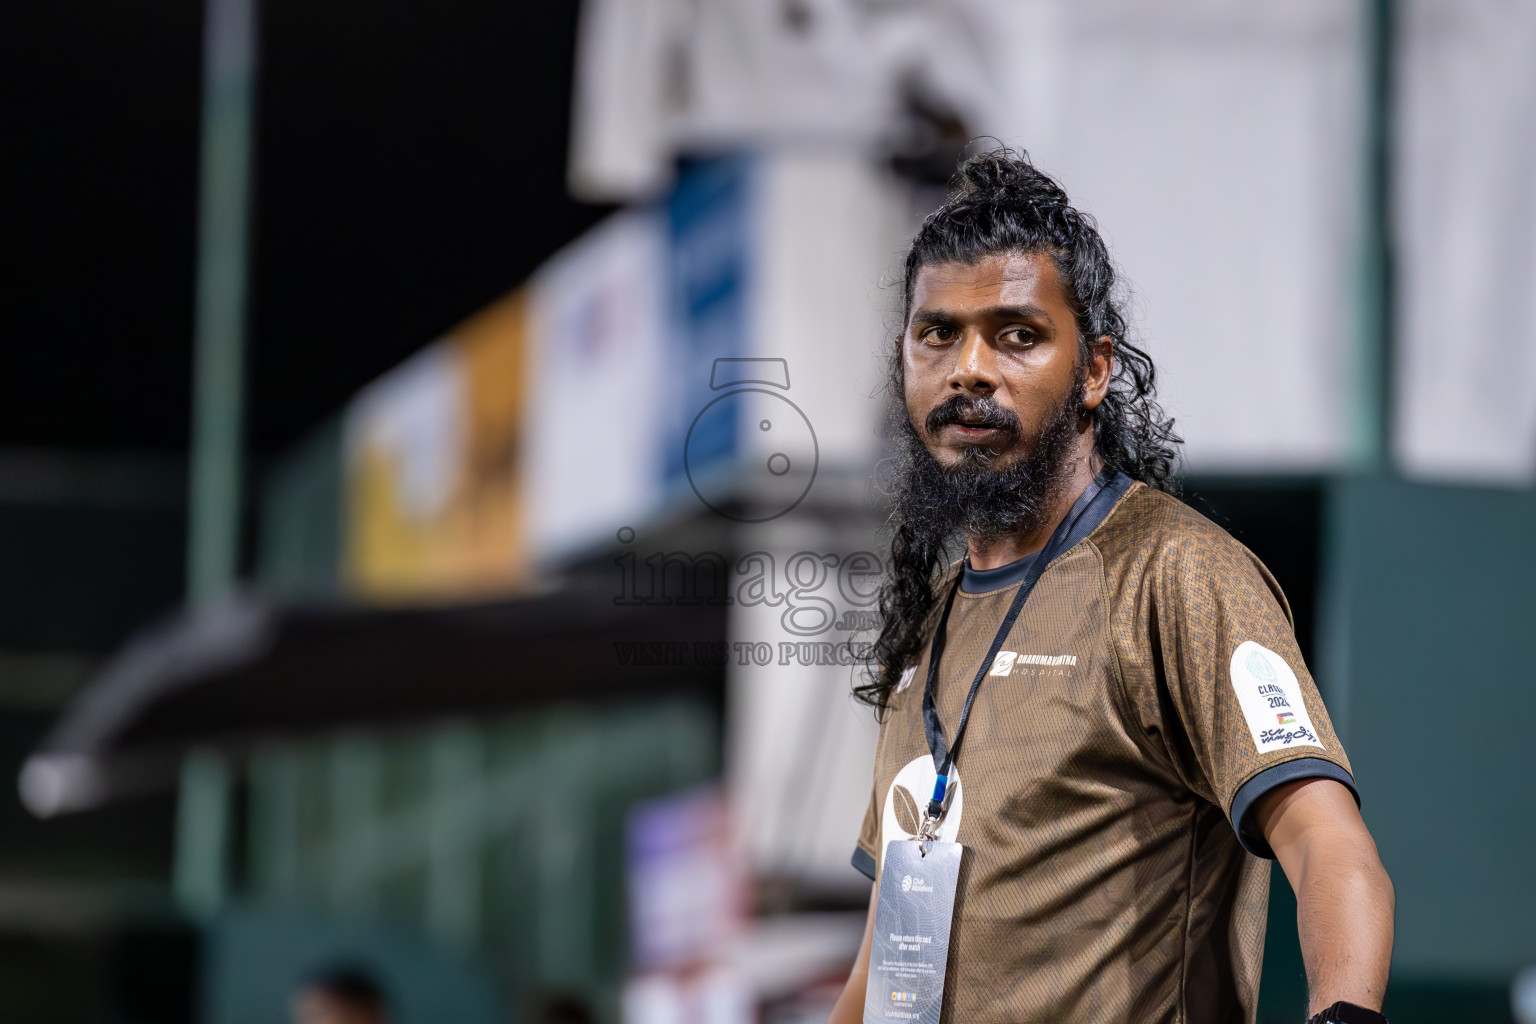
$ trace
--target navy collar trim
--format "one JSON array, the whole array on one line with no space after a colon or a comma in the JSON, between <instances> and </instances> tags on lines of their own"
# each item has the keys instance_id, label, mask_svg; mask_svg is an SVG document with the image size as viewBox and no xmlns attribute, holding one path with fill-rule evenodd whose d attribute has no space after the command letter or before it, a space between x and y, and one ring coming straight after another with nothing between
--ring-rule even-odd
<instances>
[{"instance_id":1,"label":"navy collar trim","mask_svg":"<svg viewBox=\"0 0 1536 1024\"><path fill-rule=\"evenodd\" d=\"M996 568L984 570L975 569L970 565L968 557L963 561L960 585L961 592L973 594L986 592L1012 586L1021 582L1028 573L1039 553L1037 552Z\"/></svg>"}]
</instances>

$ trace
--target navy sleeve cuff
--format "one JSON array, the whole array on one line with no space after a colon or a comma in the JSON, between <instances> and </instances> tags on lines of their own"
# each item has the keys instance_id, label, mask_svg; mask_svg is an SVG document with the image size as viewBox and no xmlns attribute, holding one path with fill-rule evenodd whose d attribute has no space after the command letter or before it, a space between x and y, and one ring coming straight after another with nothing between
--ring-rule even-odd
<instances>
[{"instance_id":1,"label":"navy sleeve cuff","mask_svg":"<svg viewBox=\"0 0 1536 1024\"><path fill-rule=\"evenodd\" d=\"M1307 757L1285 762L1262 771L1241 786L1232 801L1230 818L1240 843L1248 852L1265 859L1274 859L1274 853L1265 841L1256 821L1251 820L1251 813L1259 798L1280 785L1306 778L1331 778L1347 786L1359 805L1359 796L1352 776L1339 765L1321 758Z\"/></svg>"},{"instance_id":2,"label":"navy sleeve cuff","mask_svg":"<svg viewBox=\"0 0 1536 1024\"><path fill-rule=\"evenodd\" d=\"M851 858L852 866L861 873L868 877L871 881L875 881L877 876L877 864L875 858L861 847L856 847Z\"/></svg>"}]
</instances>

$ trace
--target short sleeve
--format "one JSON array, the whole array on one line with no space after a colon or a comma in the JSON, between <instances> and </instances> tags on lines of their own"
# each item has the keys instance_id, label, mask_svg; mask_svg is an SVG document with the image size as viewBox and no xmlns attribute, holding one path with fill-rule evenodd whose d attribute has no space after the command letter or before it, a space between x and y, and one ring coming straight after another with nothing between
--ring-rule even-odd
<instances>
[{"instance_id":1,"label":"short sleeve","mask_svg":"<svg viewBox=\"0 0 1536 1024\"><path fill-rule=\"evenodd\" d=\"M873 765L871 770L870 795L851 859L852 866L873 881L877 881L881 847L880 843L883 806L882 791L880 783L881 771L889 735L890 719L889 714L881 720Z\"/></svg>"},{"instance_id":2,"label":"short sleeve","mask_svg":"<svg viewBox=\"0 0 1536 1024\"><path fill-rule=\"evenodd\" d=\"M1191 789L1224 810L1244 847L1259 856L1272 856L1248 815L1260 796L1275 786L1310 777L1335 778L1354 792L1353 774L1329 716L1297 646L1288 605L1272 574L1247 549L1213 526L1168 541L1158 555L1142 594L1149 599L1146 654L1157 670L1159 718L1171 713L1174 720L1159 723L1177 770Z\"/></svg>"},{"instance_id":3,"label":"short sleeve","mask_svg":"<svg viewBox=\"0 0 1536 1024\"><path fill-rule=\"evenodd\" d=\"M879 829L880 825L880 808L873 787L870 800L866 810L851 861L853 867L874 882L877 877Z\"/></svg>"}]
</instances>

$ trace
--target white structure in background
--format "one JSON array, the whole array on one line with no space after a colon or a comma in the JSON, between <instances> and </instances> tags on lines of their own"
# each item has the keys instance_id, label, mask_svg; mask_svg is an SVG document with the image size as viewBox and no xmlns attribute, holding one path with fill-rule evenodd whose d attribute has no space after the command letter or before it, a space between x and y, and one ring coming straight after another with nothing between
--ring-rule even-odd
<instances>
[{"instance_id":1,"label":"white structure in background","mask_svg":"<svg viewBox=\"0 0 1536 1024\"><path fill-rule=\"evenodd\" d=\"M1401 6L1396 226L1401 247L1397 284L1396 458L1404 472L1419 478L1524 485L1536 482L1536 1L1411 0Z\"/></svg>"},{"instance_id":2,"label":"white structure in background","mask_svg":"<svg viewBox=\"0 0 1536 1024\"><path fill-rule=\"evenodd\" d=\"M578 49L570 181L575 194L601 199L629 199L661 192L670 181L675 153L749 142L821 142L849 152L874 142L894 125L898 111L894 82L922 41L919 32L931 24L922 5L854 3L847 0L786 0L777 3L742 0L584 0Z\"/></svg>"},{"instance_id":3,"label":"white structure in background","mask_svg":"<svg viewBox=\"0 0 1536 1024\"><path fill-rule=\"evenodd\" d=\"M821 466L812 496L798 509L769 523L736 527L736 550L762 552L777 574L783 603L731 606L728 632L733 643L766 644L774 656L767 666L733 656L728 671L727 777L736 794L740 833L757 872L830 888L864 887L848 863L867 800L877 730L871 713L850 701L853 665L819 664L807 644L839 644L860 638L833 626L871 590L871 579L851 580L848 559L875 544L864 516L867 484L881 451L885 359L892 295L880 282L899 250L910 216L905 192L856 153L816 149L772 152L762 157L756 178L754 281L748 332L752 354L786 359L793 385L790 396L813 427ZM768 435L745 423L742 459L766 457ZM793 615L798 590L825 600ZM853 517L823 514L828 505L855 511Z\"/></svg>"},{"instance_id":4,"label":"white structure in background","mask_svg":"<svg viewBox=\"0 0 1536 1024\"><path fill-rule=\"evenodd\" d=\"M813 148L766 153L759 161L755 223L754 295L748 327L753 354L786 358L792 376L794 401L814 426L823 466L868 475L882 446L883 391L889 335L896 298L888 283L911 231L909 200L901 185L856 154Z\"/></svg>"},{"instance_id":5,"label":"white structure in background","mask_svg":"<svg viewBox=\"0 0 1536 1024\"><path fill-rule=\"evenodd\" d=\"M1325 0L1270 4L1236 0L1180 0L1150 4L1132 0L1003 0L971 7L986 10L985 66L1021 70L994 76L979 127L1023 146L1102 224L1112 253L1135 288L1142 338L1159 369L1162 400L1178 422L1190 468L1205 472L1316 471L1342 467L1351 453L1349 410L1360 390L1355 332L1363 75L1358 6ZM1027 60L1008 60L1020 40L1030 40Z\"/></svg>"},{"instance_id":6,"label":"white structure in background","mask_svg":"<svg viewBox=\"0 0 1536 1024\"><path fill-rule=\"evenodd\" d=\"M712 0L589 0L584 13L572 158L573 188L589 196L630 197L653 192L665 183L674 153L733 144L771 148L829 145L869 159L900 128L901 92L913 89L961 113L972 131L1027 148L1042 167L1059 175L1076 201L1100 218L1111 246L1137 293L1140 333L1160 369L1164 400L1178 420L1191 467L1206 471L1316 471L1340 467L1352 454L1349 413L1360 383L1352 301L1362 160L1362 41L1355 6L1315 0L1276 5L1235 0L930 0L901 4L832 0ZM830 231L807 242L809 256Z\"/></svg>"}]
</instances>

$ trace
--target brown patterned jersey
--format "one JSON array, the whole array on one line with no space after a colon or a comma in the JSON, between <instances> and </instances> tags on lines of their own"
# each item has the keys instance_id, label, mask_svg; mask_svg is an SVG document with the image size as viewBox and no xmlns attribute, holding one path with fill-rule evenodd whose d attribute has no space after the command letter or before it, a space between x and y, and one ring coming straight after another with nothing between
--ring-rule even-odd
<instances>
[{"instance_id":1,"label":"brown patterned jersey","mask_svg":"<svg viewBox=\"0 0 1536 1024\"><path fill-rule=\"evenodd\" d=\"M1180 501L1132 483L1102 522L1045 570L980 687L951 784L956 789L939 834L966 845L941 1019L972 1024L1075 1021L1198 1024L1254 1020L1266 915L1270 855L1246 814L1263 791L1300 777L1332 777L1353 788L1349 764L1296 645L1288 605L1273 577L1247 549ZM895 692L881 727L871 799L853 861L874 878L888 841L912 838L936 777L920 713L928 652ZM946 734L952 736L964 699L1019 583L988 586L988 574L968 571L951 610L935 699Z\"/></svg>"}]
</instances>

